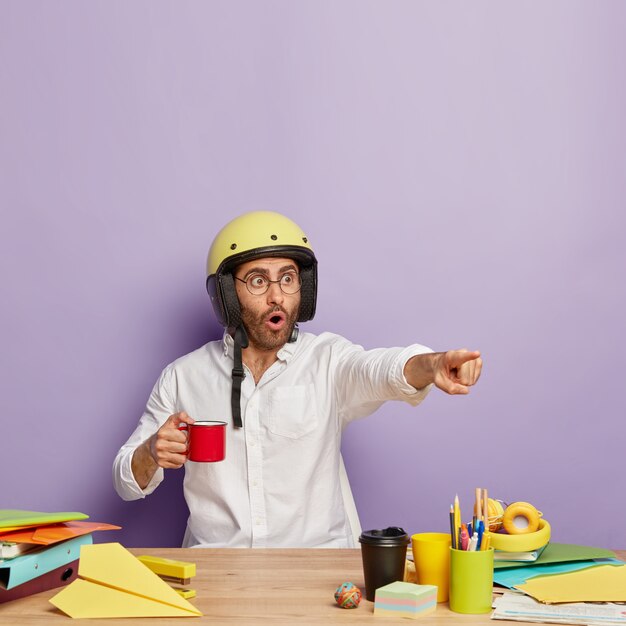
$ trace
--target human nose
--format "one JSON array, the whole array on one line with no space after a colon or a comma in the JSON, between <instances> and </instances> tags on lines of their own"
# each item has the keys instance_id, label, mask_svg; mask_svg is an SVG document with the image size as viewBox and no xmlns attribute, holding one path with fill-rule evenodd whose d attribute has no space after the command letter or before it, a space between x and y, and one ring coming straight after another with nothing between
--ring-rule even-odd
<instances>
[{"instance_id":1,"label":"human nose","mask_svg":"<svg viewBox=\"0 0 626 626\"><path fill-rule=\"evenodd\" d=\"M267 293L267 299L268 303L282 303L284 300L284 294L280 286L280 281L270 281Z\"/></svg>"}]
</instances>

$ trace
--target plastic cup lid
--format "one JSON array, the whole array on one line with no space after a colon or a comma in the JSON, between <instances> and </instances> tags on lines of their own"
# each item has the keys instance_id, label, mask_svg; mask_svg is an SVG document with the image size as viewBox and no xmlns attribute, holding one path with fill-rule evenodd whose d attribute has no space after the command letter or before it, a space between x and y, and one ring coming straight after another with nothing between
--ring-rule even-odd
<instances>
[{"instance_id":1,"label":"plastic cup lid","mask_svg":"<svg viewBox=\"0 0 626 626\"><path fill-rule=\"evenodd\" d=\"M359 542L363 544L368 544L380 546L404 546L408 544L410 540L406 532L401 527L389 527L384 529L380 529L363 531L359 538Z\"/></svg>"}]
</instances>

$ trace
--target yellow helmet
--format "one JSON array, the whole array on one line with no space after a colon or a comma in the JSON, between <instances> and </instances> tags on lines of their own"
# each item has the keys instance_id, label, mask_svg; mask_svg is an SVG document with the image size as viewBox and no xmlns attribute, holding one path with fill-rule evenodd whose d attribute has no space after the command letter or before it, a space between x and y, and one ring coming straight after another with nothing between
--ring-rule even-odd
<instances>
[{"instance_id":1,"label":"yellow helmet","mask_svg":"<svg viewBox=\"0 0 626 626\"><path fill-rule=\"evenodd\" d=\"M265 257L284 257L293 259L299 263L302 286L298 321L306 321L312 319L315 313L317 289L317 262L312 248L305 233L293 221L281 214L269 211L254 211L239 216L224 226L215 238L209 251L207 262L207 289L218 320L226 328L235 328L241 324L241 314L232 272L235 267L249 260Z\"/></svg>"}]
</instances>

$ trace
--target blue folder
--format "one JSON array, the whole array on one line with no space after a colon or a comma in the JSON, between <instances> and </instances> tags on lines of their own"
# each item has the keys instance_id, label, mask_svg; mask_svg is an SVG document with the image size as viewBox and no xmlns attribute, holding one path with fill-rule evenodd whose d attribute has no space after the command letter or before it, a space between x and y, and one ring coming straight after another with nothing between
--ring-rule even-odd
<instances>
[{"instance_id":1,"label":"blue folder","mask_svg":"<svg viewBox=\"0 0 626 626\"><path fill-rule=\"evenodd\" d=\"M0 561L0 589L10 589L51 571L80 558L80 546L93 543L92 534L87 534L57 543L9 560Z\"/></svg>"}]
</instances>

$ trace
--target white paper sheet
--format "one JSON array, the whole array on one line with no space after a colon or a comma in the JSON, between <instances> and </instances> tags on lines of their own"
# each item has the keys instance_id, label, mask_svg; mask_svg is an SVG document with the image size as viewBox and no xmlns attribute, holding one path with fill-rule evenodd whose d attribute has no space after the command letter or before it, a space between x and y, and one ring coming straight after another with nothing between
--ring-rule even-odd
<instances>
[{"instance_id":1,"label":"white paper sheet","mask_svg":"<svg viewBox=\"0 0 626 626\"><path fill-rule=\"evenodd\" d=\"M600 624L617 625L626 625L626 605L611 603L570 603L549 605L538 602L531 597L514 593L506 592L494 601L494 611L491 616L492 619L545 623L591 625L595 626Z\"/></svg>"}]
</instances>

